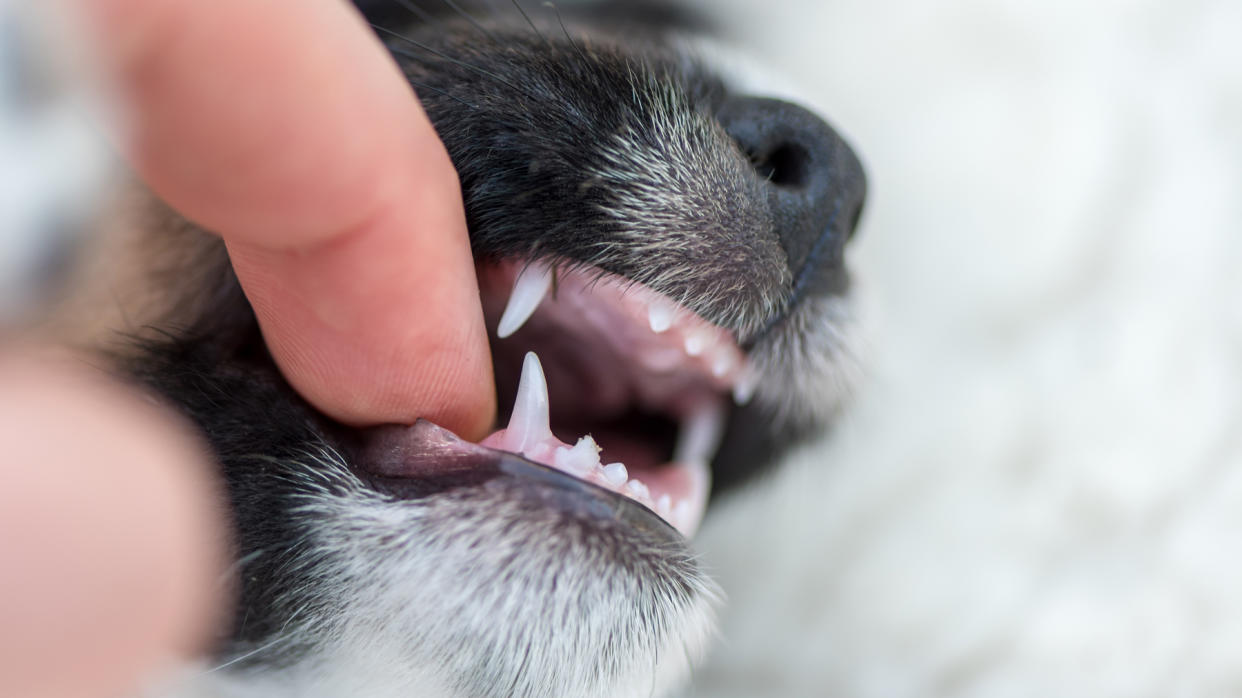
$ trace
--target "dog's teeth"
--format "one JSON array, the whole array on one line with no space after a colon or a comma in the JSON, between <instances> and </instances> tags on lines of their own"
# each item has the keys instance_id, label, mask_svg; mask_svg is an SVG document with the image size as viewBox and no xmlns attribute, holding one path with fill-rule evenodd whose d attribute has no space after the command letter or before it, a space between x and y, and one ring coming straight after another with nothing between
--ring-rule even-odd
<instances>
[{"instance_id":1,"label":"dog's teeth","mask_svg":"<svg viewBox=\"0 0 1242 698\"><path fill-rule=\"evenodd\" d=\"M553 279L553 271L551 267L539 262L532 262L518 274L510 297L497 328L497 336L502 339L511 335L523 326L537 308L551 287Z\"/></svg>"},{"instance_id":2,"label":"dog's teeth","mask_svg":"<svg viewBox=\"0 0 1242 698\"><path fill-rule=\"evenodd\" d=\"M666 493L661 495L656 503L657 511L667 518L670 513L671 501L670 495Z\"/></svg>"},{"instance_id":3,"label":"dog's teeth","mask_svg":"<svg viewBox=\"0 0 1242 698\"><path fill-rule=\"evenodd\" d=\"M728 354L722 352L713 359L711 368L713 375L719 378L723 377L735 366L732 357Z\"/></svg>"},{"instance_id":4,"label":"dog's teeth","mask_svg":"<svg viewBox=\"0 0 1242 698\"><path fill-rule=\"evenodd\" d=\"M646 485L639 480L633 479L634 480L629 480L625 487L628 494L637 499L642 499L649 498L649 491Z\"/></svg>"},{"instance_id":5,"label":"dog's teeth","mask_svg":"<svg viewBox=\"0 0 1242 698\"><path fill-rule=\"evenodd\" d=\"M753 369L748 368L743 371L733 387L732 391L735 404L742 406L747 404L751 400L758 385L758 376Z\"/></svg>"},{"instance_id":6,"label":"dog's teeth","mask_svg":"<svg viewBox=\"0 0 1242 698\"><path fill-rule=\"evenodd\" d=\"M589 434L580 438L573 447L560 447L555 450L553 464L559 469L585 474L600 466L599 454L601 449Z\"/></svg>"},{"instance_id":7,"label":"dog's teeth","mask_svg":"<svg viewBox=\"0 0 1242 698\"><path fill-rule=\"evenodd\" d=\"M528 352L525 356L517 394L511 417L505 432L503 448L511 452L527 454L536 445L542 443L551 438L549 415L549 400L545 376L539 360L534 352Z\"/></svg>"},{"instance_id":8,"label":"dog's teeth","mask_svg":"<svg viewBox=\"0 0 1242 698\"><path fill-rule=\"evenodd\" d=\"M685 351L689 356L696 357L700 355L704 352L707 343L704 337L700 335L690 335L685 338L684 343L684 347Z\"/></svg>"},{"instance_id":9,"label":"dog's teeth","mask_svg":"<svg viewBox=\"0 0 1242 698\"><path fill-rule=\"evenodd\" d=\"M719 446L723 431L725 419L724 411L719 403L713 403L699 408L681 423L674 452L674 461L689 464L705 464L710 462Z\"/></svg>"},{"instance_id":10,"label":"dog's teeth","mask_svg":"<svg viewBox=\"0 0 1242 698\"><path fill-rule=\"evenodd\" d=\"M608 482L614 486L619 487L625 484L628 479L628 473L625 465L619 462L607 465L603 469L604 476Z\"/></svg>"},{"instance_id":11,"label":"dog's teeth","mask_svg":"<svg viewBox=\"0 0 1242 698\"><path fill-rule=\"evenodd\" d=\"M692 510L689 502L683 500L676 505L670 515L670 519L674 526L688 536L692 535L697 529L699 523Z\"/></svg>"},{"instance_id":12,"label":"dog's teeth","mask_svg":"<svg viewBox=\"0 0 1242 698\"><path fill-rule=\"evenodd\" d=\"M670 329L672 325L674 317L674 309L667 304L657 301L653 301L648 307L648 319L651 330L656 333L663 333Z\"/></svg>"}]
</instances>

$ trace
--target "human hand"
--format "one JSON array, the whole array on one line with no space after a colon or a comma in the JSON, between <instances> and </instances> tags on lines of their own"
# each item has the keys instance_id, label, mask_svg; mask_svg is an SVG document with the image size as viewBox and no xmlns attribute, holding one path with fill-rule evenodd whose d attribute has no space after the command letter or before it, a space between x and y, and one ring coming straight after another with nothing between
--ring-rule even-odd
<instances>
[{"instance_id":1,"label":"human hand","mask_svg":"<svg viewBox=\"0 0 1242 698\"><path fill-rule=\"evenodd\" d=\"M107 63L131 112L128 150L138 170L153 190L190 219L221 235L277 363L297 391L327 415L352 424L409 423L423 416L467 438L482 438L496 410L490 359L456 176L444 148L399 71L357 13L342 0L78 0L94 14Z\"/></svg>"},{"instance_id":2,"label":"human hand","mask_svg":"<svg viewBox=\"0 0 1242 698\"><path fill-rule=\"evenodd\" d=\"M495 410L489 357L455 175L446 154L396 67L344 0L74 0L96 35L102 66L115 81L129 120L123 148L150 187L185 215L222 236L275 359L292 385L321 411L347 423L409 422L423 416L473 439L485 433ZM116 386L24 361L0 364L0 437L9 453L0 503L0 558L23 574L4 576L0 607L0 646L7 661L0 673L0 695L107 696L125 692L168 655L196 644L216 617L221 524L203 473L205 460L189 433Z\"/></svg>"},{"instance_id":3,"label":"human hand","mask_svg":"<svg viewBox=\"0 0 1242 698\"><path fill-rule=\"evenodd\" d=\"M127 694L174 660L201 650L220 618L221 601L229 586L223 580L224 524L204 450L182 422L126 388L68 362L49 361L8 347L0 359L0 544L0 695L27 698L110 698Z\"/></svg>"}]
</instances>

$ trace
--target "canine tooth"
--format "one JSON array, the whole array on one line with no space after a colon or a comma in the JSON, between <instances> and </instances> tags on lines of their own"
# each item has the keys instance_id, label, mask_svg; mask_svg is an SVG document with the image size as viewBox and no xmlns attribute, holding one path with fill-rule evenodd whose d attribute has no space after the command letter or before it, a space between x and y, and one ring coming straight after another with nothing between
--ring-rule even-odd
<instances>
[{"instance_id":1,"label":"canine tooth","mask_svg":"<svg viewBox=\"0 0 1242 698\"><path fill-rule=\"evenodd\" d=\"M667 515L670 511L671 503L671 497L666 493L661 495L656 504L657 510L662 513Z\"/></svg>"},{"instance_id":2,"label":"canine tooth","mask_svg":"<svg viewBox=\"0 0 1242 698\"><path fill-rule=\"evenodd\" d=\"M714 358L711 369L714 376L718 378L725 376L733 366L733 359L726 353L721 353Z\"/></svg>"},{"instance_id":3,"label":"canine tooth","mask_svg":"<svg viewBox=\"0 0 1242 698\"><path fill-rule=\"evenodd\" d=\"M745 405L751 400L758 385L758 377L753 370L744 370L733 387L732 392L735 403L740 406Z\"/></svg>"},{"instance_id":4,"label":"canine tooth","mask_svg":"<svg viewBox=\"0 0 1242 698\"><path fill-rule=\"evenodd\" d=\"M688 355L694 357L701 355L706 347L706 341L701 335L690 335L685 338L684 345L685 350Z\"/></svg>"},{"instance_id":5,"label":"canine tooth","mask_svg":"<svg viewBox=\"0 0 1242 698\"><path fill-rule=\"evenodd\" d=\"M626 485L627 492L636 498L648 498L650 493L646 485L642 482L636 479L631 479Z\"/></svg>"},{"instance_id":6,"label":"canine tooth","mask_svg":"<svg viewBox=\"0 0 1242 698\"><path fill-rule=\"evenodd\" d=\"M528 352L525 356L517 394L511 417L504 436L504 449L512 452L525 454L537 444L551 438L549 415L549 401L546 380L539 360L534 352Z\"/></svg>"},{"instance_id":7,"label":"canine tooth","mask_svg":"<svg viewBox=\"0 0 1242 698\"><path fill-rule=\"evenodd\" d=\"M511 335L523 326L540 304L550 288L553 280L553 271L548 265L538 262L532 262L522 269L516 278L512 292L497 328L497 336L502 339Z\"/></svg>"},{"instance_id":8,"label":"canine tooth","mask_svg":"<svg viewBox=\"0 0 1242 698\"><path fill-rule=\"evenodd\" d=\"M658 301L655 301L648 305L648 319L651 330L657 334L665 332L672 327L674 315L674 310L666 304Z\"/></svg>"},{"instance_id":9,"label":"canine tooth","mask_svg":"<svg viewBox=\"0 0 1242 698\"><path fill-rule=\"evenodd\" d=\"M608 482L617 487L625 484L628 479L628 474L625 464L617 462L604 466L603 473Z\"/></svg>"},{"instance_id":10,"label":"canine tooth","mask_svg":"<svg viewBox=\"0 0 1242 698\"><path fill-rule=\"evenodd\" d=\"M720 403L712 403L697 410L681 423L674 452L674 460L683 463L708 463L714 456L720 444L724 426L725 414Z\"/></svg>"}]
</instances>

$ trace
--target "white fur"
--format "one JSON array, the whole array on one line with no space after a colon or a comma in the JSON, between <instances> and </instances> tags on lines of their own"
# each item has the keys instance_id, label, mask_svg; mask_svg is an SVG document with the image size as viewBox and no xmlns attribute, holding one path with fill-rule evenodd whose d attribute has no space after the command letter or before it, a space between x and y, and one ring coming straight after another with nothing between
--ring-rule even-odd
<instances>
[{"instance_id":1,"label":"white fur","mask_svg":"<svg viewBox=\"0 0 1242 698\"><path fill-rule=\"evenodd\" d=\"M791 69L862 153L873 187L854 257L880 319L871 342L872 375L850 417L831 441L804 453L757 497L735 502L709 521L701 540L728 595L722 643L698 679L698 697L1222 696L1242 693L1242 198L1242 5L1228 0L1181 3L853 0L756 4L726 3L769 62Z\"/></svg>"},{"instance_id":2,"label":"white fur","mask_svg":"<svg viewBox=\"0 0 1242 698\"><path fill-rule=\"evenodd\" d=\"M337 455L326 449L306 455L316 467L302 469L304 501L294 517L311 523L308 536L296 550L281 551L290 576L303 581L303 590L289 590L275 602L288 610L288 618L281 630L258 646L218 666L189 671L151 694L163 698L338 698L349 695L370 698L475 698L486 695L540 698L658 698L685 684L692 666L701 659L712 635L718 592L711 582L693 574L662 587L664 577L643 569L638 542L613 547L591 539L607 533L556 513L537 518L525 511L531 504L493 486L411 502L382 497L356 483ZM243 661L253 656L274 660L286 646L301 648L292 662L248 668ZM676 587L681 582L695 586L694 593L679 596ZM647 549L641 557L658 557Z\"/></svg>"}]
</instances>

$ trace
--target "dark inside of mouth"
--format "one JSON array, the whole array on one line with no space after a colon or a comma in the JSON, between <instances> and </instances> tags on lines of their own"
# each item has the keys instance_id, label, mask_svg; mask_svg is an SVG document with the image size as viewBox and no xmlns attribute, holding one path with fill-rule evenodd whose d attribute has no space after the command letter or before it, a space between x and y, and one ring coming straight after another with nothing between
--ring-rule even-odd
<instances>
[{"instance_id":1,"label":"dark inside of mouth","mask_svg":"<svg viewBox=\"0 0 1242 698\"><path fill-rule=\"evenodd\" d=\"M619 277L606 277L602 271L558 266L554 282L522 324L505 338L498 338L496 329L516 293L514 280L529 267L522 259L477 265L485 319L492 332L491 346L499 409L497 429L507 428L528 351L536 354L546 380L550 429L559 441L571 446L589 434L601 450L600 464L623 463L629 473L644 483L661 481L663 475L690 465L701 470L714 455L713 430L718 430L719 413L730 403L727 396L742 360L729 335L666 297ZM671 308L672 318L660 323L659 308ZM690 353L688 336L698 338L697 349ZM678 468L665 468L676 459Z\"/></svg>"},{"instance_id":2,"label":"dark inside of mouth","mask_svg":"<svg viewBox=\"0 0 1242 698\"><path fill-rule=\"evenodd\" d=\"M585 400L567 398L572 394L583 394L577 371L566 370L554 363L545 362L544 367L550 394L552 431L563 442L573 444L582 436L591 435L602 449L600 456L602 463L623 462L632 470L654 469L670 462L673 456L678 430L678 423L671 416L632 405L620 413L604 414L593 412ZM502 427L508 422L516 394L524 350L532 350L541 356L557 354L537 346L526 346L520 352L495 342L493 346L499 406L498 427Z\"/></svg>"}]
</instances>

